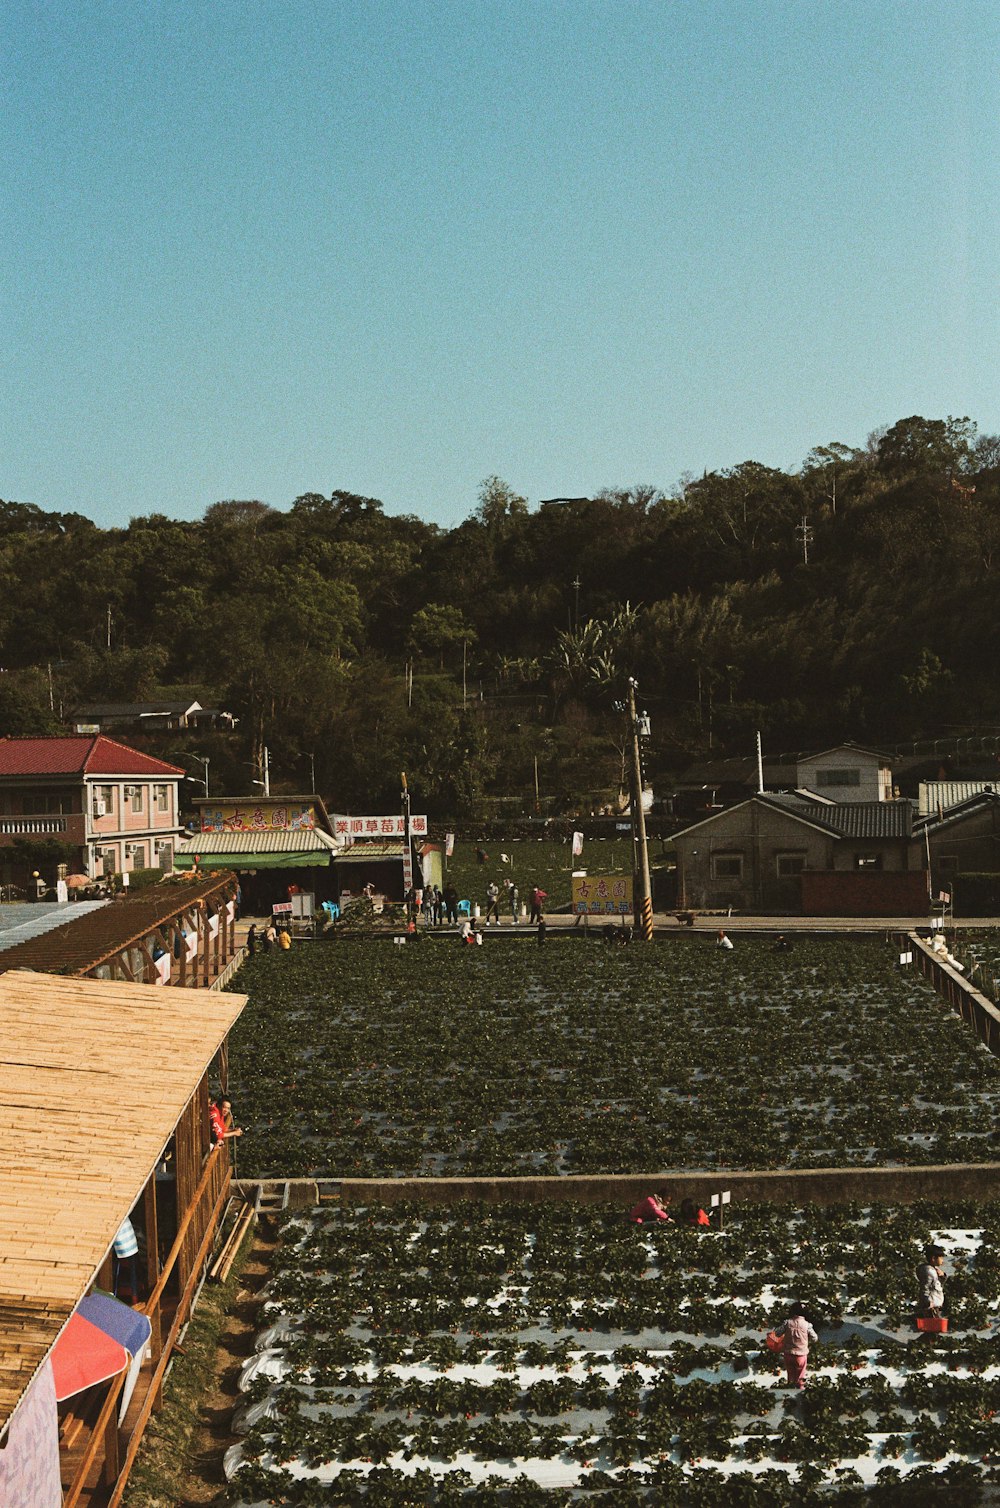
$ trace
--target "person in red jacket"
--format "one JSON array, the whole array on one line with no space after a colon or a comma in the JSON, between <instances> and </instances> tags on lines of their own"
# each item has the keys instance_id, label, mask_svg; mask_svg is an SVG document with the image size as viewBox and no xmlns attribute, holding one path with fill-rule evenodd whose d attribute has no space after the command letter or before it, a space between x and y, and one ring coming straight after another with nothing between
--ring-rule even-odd
<instances>
[{"instance_id":1,"label":"person in red jacket","mask_svg":"<svg viewBox=\"0 0 1000 1508\"><path fill-rule=\"evenodd\" d=\"M227 1095L220 1094L215 1101L210 1104L209 1114L213 1139L217 1143L229 1138L238 1137L243 1134L242 1128L237 1128L233 1125L231 1103Z\"/></svg>"},{"instance_id":2,"label":"person in red jacket","mask_svg":"<svg viewBox=\"0 0 1000 1508\"><path fill-rule=\"evenodd\" d=\"M656 1194L651 1194L646 1196L638 1202L630 1212L628 1217L630 1222L640 1224L661 1221L669 1221L671 1217L667 1208L671 1201L670 1197L664 1190Z\"/></svg>"},{"instance_id":3,"label":"person in red jacket","mask_svg":"<svg viewBox=\"0 0 1000 1508\"><path fill-rule=\"evenodd\" d=\"M681 1201L679 1212L681 1222L687 1226L704 1228L710 1226L710 1218L704 1209L699 1206L693 1198L687 1197Z\"/></svg>"}]
</instances>

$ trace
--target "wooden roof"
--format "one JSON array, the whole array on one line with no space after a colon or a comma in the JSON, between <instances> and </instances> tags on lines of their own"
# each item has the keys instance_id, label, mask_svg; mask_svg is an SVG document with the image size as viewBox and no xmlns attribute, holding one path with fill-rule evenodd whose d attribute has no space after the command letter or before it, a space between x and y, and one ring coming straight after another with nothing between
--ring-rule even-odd
<instances>
[{"instance_id":1,"label":"wooden roof","mask_svg":"<svg viewBox=\"0 0 1000 1508\"><path fill-rule=\"evenodd\" d=\"M246 1002L244 995L9 971L0 979L0 1432L77 1303L91 1285L122 1221L137 1201L190 1098Z\"/></svg>"},{"instance_id":2,"label":"wooden roof","mask_svg":"<svg viewBox=\"0 0 1000 1508\"><path fill-rule=\"evenodd\" d=\"M122 899L76 918L39 936L14 945L0 952L0 970L31 969L75 975L84 974L149 934L155 928L202 899L221 901L230 885L229 878L216 875L204 880L185 883L173 882L158 884L132 898Z\"/></svg>"}]
</instances>

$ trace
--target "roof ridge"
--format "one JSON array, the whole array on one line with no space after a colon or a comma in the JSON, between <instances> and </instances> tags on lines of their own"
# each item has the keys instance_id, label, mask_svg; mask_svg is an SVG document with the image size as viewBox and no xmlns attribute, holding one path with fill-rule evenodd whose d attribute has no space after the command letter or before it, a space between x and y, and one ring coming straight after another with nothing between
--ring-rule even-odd
<instances>
[{"instance_id":1,"label":"roof ridge","mask_svg":"<svg viewBox=\"0 0 1000 1508\"><path fill-rule=\"evenodd\" d=\"M84 762L83 769L87 772L90 760L96 753L98 745L107 745L124 751L131 756L137 756L159 766L162 770L170 770L183 777L186 772L181 768L146 752L125 744L102 733L92 735L92 747Z\"/></svg>"}]
</instances>

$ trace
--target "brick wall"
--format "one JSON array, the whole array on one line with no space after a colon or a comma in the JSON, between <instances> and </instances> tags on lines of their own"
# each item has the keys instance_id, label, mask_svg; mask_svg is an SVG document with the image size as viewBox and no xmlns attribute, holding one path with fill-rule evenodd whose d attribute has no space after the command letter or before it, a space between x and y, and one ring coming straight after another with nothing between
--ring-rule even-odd
<instances>
[{"instance_id":1,"label":"brick wall","mask_svg":"<svg viewBox=\"0 0 1000 1508\"><path fill-rule=\"evenodd\" d=\"M926 871L853 871L807 870L801 874L801 913L807 916L834 916L857 917L886 916L906 917L926 915L929 906Z\"/></svg>"}]
</instances>

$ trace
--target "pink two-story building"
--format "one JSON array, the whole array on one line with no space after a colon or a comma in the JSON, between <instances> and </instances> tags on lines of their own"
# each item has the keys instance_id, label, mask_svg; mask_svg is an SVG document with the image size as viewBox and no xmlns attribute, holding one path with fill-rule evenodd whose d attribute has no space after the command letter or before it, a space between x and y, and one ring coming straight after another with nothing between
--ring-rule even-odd
<instances>
[{"instance_id":1,"label":"pink two-story building","mask_svg":"<svg viewBox=\"0 0 1000 1508\"><path fill-rule=\"evenodd\" d=\"M179 833L179 783L185 773L181 769L102 735L75 735L59 737L0 738L0 868L10 871L17 838L43 842L48 838L77 850L67 867L95 878L115 872L152 867L171 868Z\"/></svg>"}]
</instances>

